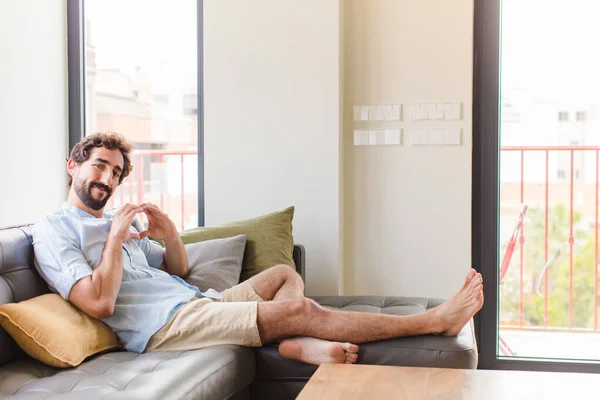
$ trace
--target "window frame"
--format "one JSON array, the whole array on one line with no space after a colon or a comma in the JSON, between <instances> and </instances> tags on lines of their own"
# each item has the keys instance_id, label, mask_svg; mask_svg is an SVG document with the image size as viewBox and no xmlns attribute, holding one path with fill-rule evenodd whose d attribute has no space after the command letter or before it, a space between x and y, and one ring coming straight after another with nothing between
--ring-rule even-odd
<instances>
[{"instance_id":1,"label":"window frame","mask_svg":"<svg viewBox=\"0 0 600 400\"><path fill-rule=\"evenodd\" d=\"M85 136L85 75L84 4L84 0L67 0L67 33L68 97L68 147L69 153L75 145ZM197 6L197 122L198 130L197 134L198 152L197 156L198 164L198 227L205 226L205 199L204 192L205 188L204 169L204 121L203 80L203 0L196 0Z\"/></svg>"},{"instance_id":2,"label":"window frame","mask_svg":"<svg viewBox=\"0 0 600 400\"><path fill-rule=\"evenodd\" d=\"M481 311L475 317L476 334L479 353L479 369L512 370L525 370L563 372L600 373L600 360L575 362L566 360L550 360L519 358L499 358L496 354L496 347L498 343L498 322L497 313L498 295L499 255L498 240L499 196L500 103L500 56L501 0L475 0L474 19L473 80L473 136L472 159L472 264L484 277L484 291L486 300Z\"/></svg>"}]
</instances>

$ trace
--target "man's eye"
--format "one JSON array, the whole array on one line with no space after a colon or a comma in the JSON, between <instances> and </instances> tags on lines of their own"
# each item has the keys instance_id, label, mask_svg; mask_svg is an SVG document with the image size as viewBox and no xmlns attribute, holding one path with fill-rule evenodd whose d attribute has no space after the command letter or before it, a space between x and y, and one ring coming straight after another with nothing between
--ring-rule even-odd
<instances>
[{"instance_id":1,"label":"man's eye","mask_svg":"<svg viewBox=\"0 0 600 400\"><path fill-rule=\"evenodd\" d=\"M113 177L117 178L121 175L116 171L114 171L113 173Z\"/></svg>"},{"instance_id":2,"label":"man's eye","mask_svg":"<svg viewBox=\"0 0 600 400\"><path fill-rule=\"evenodd\" d=\"M99 169L102 169L103 167L103 165L101 164L95 164L94 166Z\"/></svg>"}]
</instances>

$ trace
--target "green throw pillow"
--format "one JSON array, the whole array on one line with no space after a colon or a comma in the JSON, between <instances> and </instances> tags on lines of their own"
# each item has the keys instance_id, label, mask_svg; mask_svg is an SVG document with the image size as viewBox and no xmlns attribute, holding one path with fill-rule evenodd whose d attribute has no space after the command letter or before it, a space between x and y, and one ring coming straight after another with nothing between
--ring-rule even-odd
<instances>
[{"instance_id":1,"label":"green throw pillow","mask_svg":"<svg viewBox=\"0 0 600 400\"><path fill-rule=\"evenodd\" d=\"M240 281L244 281L261 272L277 264L286 264L294 268L293 253L292 221L294 213L294 206L281 211L251 219L227 223L220 226L195 228L181 232L180 235L184 244L194 243L209 240L230 237L242 234L247 236Z\"/></svg>"}]
</instances>

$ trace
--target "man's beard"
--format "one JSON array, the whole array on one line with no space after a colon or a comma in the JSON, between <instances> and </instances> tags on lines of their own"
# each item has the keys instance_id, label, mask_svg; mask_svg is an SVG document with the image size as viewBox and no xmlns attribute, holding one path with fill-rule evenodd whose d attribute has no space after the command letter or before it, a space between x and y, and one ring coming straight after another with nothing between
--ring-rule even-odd
<instances>
[{"instance_id":1,"label":"man's beard","mask_svg":"<svg viewBox=\"0 0 600 400\"><path fill-rule=\"evenodd\" d=\"M87 185L83 180L74 183L75 187L75 191L78 196L83 203L88 207L93 210L97 211L103 209L105 206L112 193L111 189L107 186L97 182L92 182ZM106 195L101 200L97 200L93 197L92 192L92 187L96 187L105 191Z\"/></svg>"}]
</instances>

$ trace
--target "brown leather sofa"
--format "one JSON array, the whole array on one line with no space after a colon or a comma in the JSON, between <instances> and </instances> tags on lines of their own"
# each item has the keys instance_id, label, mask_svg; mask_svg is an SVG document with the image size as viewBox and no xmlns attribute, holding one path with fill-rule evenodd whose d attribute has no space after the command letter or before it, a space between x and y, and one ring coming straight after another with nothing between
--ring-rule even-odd
<instances>
[{"instance_id":1,"label":"brown leather sofa","mask_svg":"<svg viewBox=\"0 0 600 400\"><path fill-rule=\"evenodd\" d=\"M284 359L279 355L275 344L256 349L233 346L217 346L194 351L139 354L122 351L91 357L76 368L58 369L43 364L25 355L7 333L0 328L0 399L145 399L294 399L315 371L315 366ZM476 368L478 357L472 320L457 337L427 335L374 342L361 345L357 363L385 365L461 368ZM0 228L0 304L22 301L48 292L48 287L38 275L33 265L33 253L29 224L16 227ZM346 296L312 297L324 306L346 310L403 315L419 313L438 305L441 300L422 298ZM293 251L298 272L304 277L304 248L296 244Z\"/></svg>"}]
</instances>

